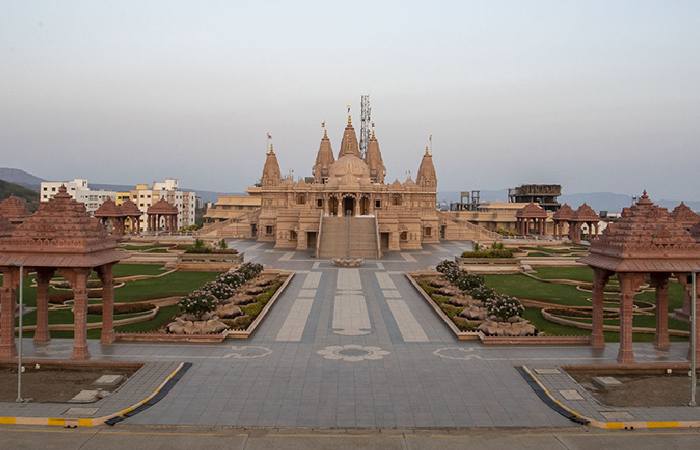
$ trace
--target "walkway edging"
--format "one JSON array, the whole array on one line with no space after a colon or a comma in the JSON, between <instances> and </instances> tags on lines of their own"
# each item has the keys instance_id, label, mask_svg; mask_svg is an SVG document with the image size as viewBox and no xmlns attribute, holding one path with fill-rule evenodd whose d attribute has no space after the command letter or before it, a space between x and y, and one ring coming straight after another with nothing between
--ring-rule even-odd
<instances>
[{"instance_id":1,"label":"walkway edging","mask_svg":"<svg viewBox=\"0 0 700 450\"><path fill-rule=\"evenodd\" d=\"M67 418L45 417L0 416L0 425L28 425L51 426L60 426L68 428L83 427L92 427L105 424L108 420L120 417L124 417L138 408L146 404L159 394L164 387L177 375L188 368L191 363L181 363L175 368L152 393L143 399L132 405L122 409L112 414L96 418Z\"/></svg>"},{"instance_id":2,"label":"walkway edging","mask_svg":"<svg viewBox=\"0 0 700 450\"><path fill-rule=\"evenodd\" d=\"M523 376L536 383L541 391L547 398L546 404L551 407L554 404L568 413L573 417L568 417L573 421L601 429L615 430L654 429L689 428L700 428L700 421L600 421L586 416L557 400L534 374L530 369L525 366L521 366ZM553 409L561 414L556 408L551 408Z\"/></svg>"}]
</instances>

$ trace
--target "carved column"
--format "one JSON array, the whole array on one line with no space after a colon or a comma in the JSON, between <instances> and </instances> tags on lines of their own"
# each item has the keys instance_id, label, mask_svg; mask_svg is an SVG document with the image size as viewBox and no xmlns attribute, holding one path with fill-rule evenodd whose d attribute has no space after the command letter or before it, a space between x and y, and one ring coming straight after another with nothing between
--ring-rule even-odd
<instances>
[{"instance_id":1,"label":"carved column","mask_svg":"<svg viewBox=\"0 0 700 450\"><path fill-rule=\"evenodd\" d=\"M656 273L651 276L652 283L655 287L656 301L656 324L655 347L659 350L667 351L670 347L670 343L668 325L668 294L669 278L670 274L664 273Z\"/></svg>"},{"instance_id":2,"label":"carved column","mask_svg":"<svg viewBox=\"0 0 700 450\"><path fill-rule=\"evenodd\" d=\"M620 363L634 363L633 340L633 298L637 289L643 280L642 274L632 273L618 273L621 288L620 303L620 346L617 360Z\"/></svg>"},{"instance_id":3,"label":"carved column","mask_svg":"<svg viewBox=\"0 0 700 450\"><path fill-rule=\"evenodd\" d=\"M16 357L17 354L15 342L15 312L16 308L15 287L18 282L18 273L19 269L15 267L2 268L3 277L2 286L0 289L0 359L10 359Z\"/></svg>"},{"instance_id":4,"label":"carved column","mask_svg":"<svg viewBox=\"0 0 700 450\"><path fill-rule=\"evenodd\" d=\"M104 344L110 344L114 342L113 312L114 308L114 292L113 283L112 264L107 264L98 269L98 271L102 284L102 320L101 343Z\"/></svg>"},{"instance_id":5,"label":"carved column","mask_svg":"<svg viewBox=\"0 0 700 450\"><path fill-rule=\"evenodd\" d=\"M604 289L610 277L610 272L598 268L594 268L593 288L592 299L592 331L591 344L594 349L603 349L605 344L603 328L604 314Z\"/></svg>"},{"instance_id":6,"label":"carved column","mask_svg":"<svg viewBox=\"0 0 700 450\"><path fill-rule=\"evenodd\" d=\"M88 302L87 289L87 282L89 271L88 269L75 269L73 278L74 308L74 343L72 359L79 360L84 360L90 357L87 345L87 306Z\"/></svg>"},{"instance_id":7,"label":"carved column","mask_svg":"<svg viewBox=\"0 0 700 450\"><path fill-rule=\"evenodd\" d=\"M54 272L54 268L39 268L36 272L37 287L36 294L36 328L33 340L37 344L47 344L50 340L50 335L48 327L48 306L49 284Z\"/></svg>"}]
</instances>

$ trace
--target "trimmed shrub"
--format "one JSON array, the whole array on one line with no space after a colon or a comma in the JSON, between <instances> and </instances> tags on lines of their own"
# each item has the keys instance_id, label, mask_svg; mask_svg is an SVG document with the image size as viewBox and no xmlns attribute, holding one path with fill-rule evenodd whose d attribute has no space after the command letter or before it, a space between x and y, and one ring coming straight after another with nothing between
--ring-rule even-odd
<instances>
[{"instance_id":1,"label":"trimmed shrub","mask_svg":"<svg viewBox=\"0 0 700 450\"><path fill-rule=\"evenodd\" d=\"M200 319L205 314L213 311L218 303L217 298L209 292L202 290L196 290L182 298L178 304L179 309L182 313L189 314Z\"/></svg>"},{"instance_id":2,"label":"trimmed shrub","mask_svg":"<svg viewBox=\"0 0 700 450\"><path fill-rule=\"evenodd\" d=\"M484 285L484 280L483 276L469 273L461 271L458 277L453 281L452 281L454 285L463 291L468 292L473 289Z\"/></svg>"},{"instance_id":3,"label":"trimmed shrub","mask_svg":"<svg viewBox=\"0 0 700 450\"><path fill-rule=\"evenodd\" d=\"M235 287L231 286L231 285L216 281L212 281L205 284L201 289L211 294L215 297L220 301L227 300L235 294Z\"/></svg>"},{"instance_id":4,"label":"trimmed shrub","mask_svg":"<svg viewBox=\"0 0 700 450\"><path fill-rule=\"evenodd\" d=\"M519 317L524 313L524 308L521 302L517 298L506 295L498 295L486 304L488 314L495 317L499 321L507 321L513 317Z\"/></svg>"},{"instance_id":5,"label":"trimmed shrub","mask_svg":"<svg viewBox=\"0 0 700 450\"><path fill-rule=\"evenodd\" d=\"M473 288L468 291L468 294L473 298L477 300L481 300L482 302L486 300L494 297L497 293L492 289L485 285L481 285Z\"/></svg>"},{"instance_id":6,"label":"trimmed shrub","mask_svg":"<svg viewBox=\"0 0 700 450\"><path fill-rule=\"evenodd\" d=\"M261 273L264 265L250 262L248 262L241 265L236 271L240 273L244 276L247 281L257 276Z\"/></svg>"},{"instance_id":7,"label":"trimmed shrub","mask_svg":"<svg viewBox=\"0 0 700 450\"><path fill-rule=\"evenodd\" d=\"M132 314L146 312L154 309L156 305L149 303L124 303L120 304L114 304L114 315L127 314ZM103 305L98 304L96 305L88 305L87 313L91 315L101 315L102 313Z\"/></svg>"},{"instance_id":8,"label":"trimmed shrub","mask_svg":"<svg viewBox=\"0 0 700 450\"><path fill-rule=\"evenodd\" d=\"M237 271L228 271L230 272L225 272L221 274L216 278L216 282L228 285L235 289L243 284L246 280L244 275Z\"/></svg>"}]
</instances>

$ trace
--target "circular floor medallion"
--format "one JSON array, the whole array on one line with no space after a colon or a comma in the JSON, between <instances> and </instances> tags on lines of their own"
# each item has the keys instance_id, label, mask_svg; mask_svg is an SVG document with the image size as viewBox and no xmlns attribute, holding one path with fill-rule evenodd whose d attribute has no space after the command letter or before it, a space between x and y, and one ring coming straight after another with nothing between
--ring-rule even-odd
<instances>
[{"instance_id":1,"label":"circular floor medallion","mask_svg":"<svg viewBox=\"0 0 700 450\"><path fill-rule=\"evenodd\" d=\"M374 346L364 346L349 344L350 345L336 346L329 346L317 351L317 353L326 359L335 360L340 360L350 362L356 362L366 360L378 360L391 353L390 352Z\"/></svg>"}]
</instances>

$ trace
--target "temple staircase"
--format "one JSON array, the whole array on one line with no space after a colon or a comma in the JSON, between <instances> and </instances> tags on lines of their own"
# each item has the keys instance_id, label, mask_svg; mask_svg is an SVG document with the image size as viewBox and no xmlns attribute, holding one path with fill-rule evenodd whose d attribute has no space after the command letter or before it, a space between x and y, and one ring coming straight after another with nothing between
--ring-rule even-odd
<instances>
[{"instance_id":1,"label":"temple staircase","mask_svg":"<svg viewBox=\"0 0 700 450\"><path fill-rule=\"evenodd\" d=\"M374 259L379 259L379 247L376 217L372 216L350 217L341 217L330 216L322 217L321 232L319 241L318 258L325 259L340 258L344 257Z\"/></svg>"}]
</instances>

